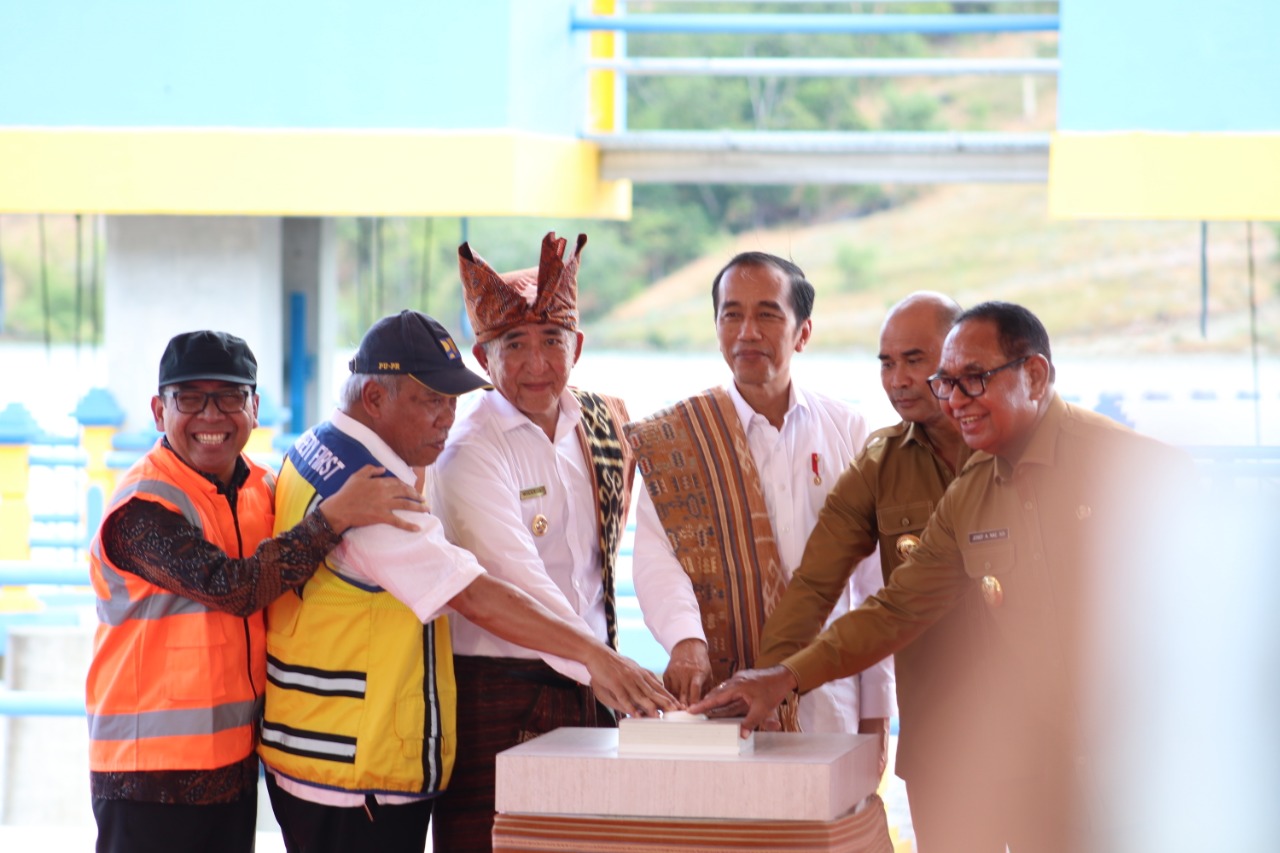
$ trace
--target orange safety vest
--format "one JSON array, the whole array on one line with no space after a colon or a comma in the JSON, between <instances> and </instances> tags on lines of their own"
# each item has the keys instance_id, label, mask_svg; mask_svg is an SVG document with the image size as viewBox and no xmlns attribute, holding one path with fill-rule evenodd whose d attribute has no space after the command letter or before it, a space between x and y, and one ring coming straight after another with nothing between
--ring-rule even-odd
<instances>
[{"instance_id":1,"label":"orange safety vest","mask_svg":"<svg viewBox=\"0 0 1280 853\"><path fill-rule=\"evenodd\" d=\"M216 611L116 567L102 550L101 527L90 547L92 585L98 597L99 624L86 686L92 772L122 772L215 769L246 759L255 749L255 728L265 684L265 626L261 610L246 618ZM251 462L249 479L238 490L236 514L215 486L159 443L123 476L103 522L131 499L151 500L183 516L208 540L234 558L252 554L262 540L271 536L274 519L274 480L269 472Z\"/></svg>"}]
</instances>

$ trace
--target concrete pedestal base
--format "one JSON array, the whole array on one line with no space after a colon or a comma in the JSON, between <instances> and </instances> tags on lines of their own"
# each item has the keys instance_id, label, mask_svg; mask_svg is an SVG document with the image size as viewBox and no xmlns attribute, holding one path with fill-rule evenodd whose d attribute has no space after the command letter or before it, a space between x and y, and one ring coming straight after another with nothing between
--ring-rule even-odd
<instances>
[{"instance_id":1,"label":"concrete pedestal base","mask_svg":"<svg viewBox=\"0 0 1280 853\"><path fill-rule=\"evenodd\" d=\"M720 821L714 820L604 817L592 818L545 815L497 814L493 835L493 853L534 853L538 851L574 851L578 853L723 853L746 850L782 853L893 853L894 849L888 830L883 802L874 794L856 810L834 821Z\"/></svg>"},{"instance_id":2,"label":"concrete pedestal base","mask_svg":"<svg viewBox=\"0 0 1280 853\"><path fill-rule=\"evenodd\" d=\"M841 853L893 853L884 808L875 792L878 782L879 741L873 736L757 733L754 752L731 757L619 755L616 729L563 728L498 754L494 848L499 853L546 850L645 853L743 850L834 851Z\"/></svg>"}]
</instances>

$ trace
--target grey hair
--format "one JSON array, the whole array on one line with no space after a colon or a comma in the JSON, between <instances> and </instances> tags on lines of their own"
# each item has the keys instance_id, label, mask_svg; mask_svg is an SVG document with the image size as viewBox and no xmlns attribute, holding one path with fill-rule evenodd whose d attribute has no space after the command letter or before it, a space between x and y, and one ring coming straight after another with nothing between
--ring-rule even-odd
<instances>
[{"instance_id":1,"label":"grey hair","mask_svg":"<svg viewBox=\"0 0 1280 853\"><path fill-rule=\"evenodd\" d=\"M390 397L394 397L398 394L400 376L393 374L362 374L356 373L349 376L345 381L340 391L339 398L339 407L344 410L349 411L357 407L360 403L363 387L369 381L375 382L384 388Z\"/></svg>"}]
</instances>

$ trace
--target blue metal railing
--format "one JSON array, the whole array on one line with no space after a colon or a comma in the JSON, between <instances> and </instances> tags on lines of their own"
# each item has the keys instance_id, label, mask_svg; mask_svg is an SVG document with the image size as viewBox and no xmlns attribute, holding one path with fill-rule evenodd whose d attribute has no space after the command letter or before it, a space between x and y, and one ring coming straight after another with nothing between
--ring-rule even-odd
<instances>
[{"instance_id":1,"label":"blue metal railing","mask_svg":"<svg viewBox=\"0 0 1280 853\"><path fill-rule=\"evenodd\" d=\"M1280 481L1280 447L1266 446L1190 446L1185 448L1212 485L1225 488L1242 479L1258 481L1273 480Z\"/></svg>"},{"instance_id":2,"label":"blue metal railing","mask_svg":"<svg viewBox=\"0 0 1280 853\"><path fill-rule=\"evenodd\" d=\"M939 76L977 75L996 76L1057 75L1060 71L1060 61L1056 59L880 58L785 58L763 57L696 58L684 57L638 57L634 58L590 60L586 66L591 69L618 71L629 76L673 76L864 77Z\"/></svg>"},{"instance_id":3,"label":"blue metal railing","mask_svg":"<svg viewBox=\"0 0 1280 853\"><path fill-rule=\"evenodd\" d=\"M610 31L630 33L735 34L833 34L856 35L916 33L921 34L950 34L1028 32L1050 32L1059 30L1059 16L1051 14L802 14L776 13L748 14L654 14L609 16L579 15L575 12L571 18L570 28L575 31Z\"/></svg>"},{"instance_id":4,"label":"blue metal railing","mask_svg":"<svg viewBox=\"0 0 1280 853\"><path fill-rule=\"evenodd\" d=\"M0 586L53 585L87 586L90 582L88 565L82 562L70 563L38 562L32 561L0 561Z\"/></svg>"},{"instance_id":5,"label":"blue metal railing","mask_svg":"<svg viewBox=\"0 0 1280 853\"><path fill-rule=\"evenodd\" d=\"M77 694L68 694L45 691L20 691L0 689L0 716L85 716L86 710L84 696Z\"/></svg>"},{"instance_id":6,"label":"blue metal railing","mask_svg":"<svg viewBox=\"0 0 1280 853\"><path fill-rule=\"evenodd\" d=\"M74 525L77 529L69 533L42 534L30 533L27 544L33 548L81 550L87 546L87 540L99 519L92 514L95 505L100 509L101 500L87 502L84 511L58 512L32 512L30 521L37 525ZM88 459L86 453L79 448L79 436L61 436L42 433L32 439L28 453L28 465L33 468L86 470ZM78 529L84 521L84 534Z\"/></svg>"},{"instance_id":7,"label":"blue metal railing","mask_svg":"<svg viewBox=\"0 0 1280 853\"><path fill-rule=\"evenodd\" d=\"M1033 75L1057 75L1061 67L1057 59L928 58L838 57L628 57L627 38L630 33L721 35L879 35L908 33L930 35L1055 32L1061 27L1058 14L1002 14L986 12L963 14L822 13L628 13L624 2L616 15L571 14L570 29L579 33L611 32L615 39L614 56L595 56L586 65L591 72L613 74L612 114L604 134L586 134L597 144L610 137L624 146L646 145L652 132L628 133L628 79L633 76L798 77L873 77L983 75L1021 76L1023 83L1024 112L1034 100ZM961 152L943 148L959 165L940 166L930 160L932 170L924 173L897 172L883 176L885 180L933 180L937 170L962 172L965 180L1013 179L1027 180L1027 164L998 157L995 173L987 155L974 155L961 145ZM1030 154L1032 180L1043 180L1040 156L1047 157L1047 142L1037 142ZM683 175L660 169L656 173L627 176L662 181L679 181ZM735 147L738 143L719 137L717 145ZM738 176L730 169L721 177L732 183ZM869 156L843 152L844 158ZM697 140L690 134L684 141L694 144ZM672 150L684 156L686 149L679 147ZM819 168L820 175L827 175L829 167ZM919 152L901 152L891 151L918 157Z\"/></svg>"}]
</instances>

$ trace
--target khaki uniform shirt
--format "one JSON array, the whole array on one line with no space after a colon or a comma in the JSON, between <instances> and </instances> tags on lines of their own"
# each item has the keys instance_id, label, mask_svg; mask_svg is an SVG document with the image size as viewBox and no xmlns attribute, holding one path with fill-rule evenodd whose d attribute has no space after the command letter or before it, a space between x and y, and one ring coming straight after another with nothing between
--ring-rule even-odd
<instances>
[{"instance_id":1,"label":"khaki uniform shirt","mask_svg":"<svg viewBox=\"0 0 1280 853\"><path fill-rule=\"evenodd\" d=\"M975 453L939 504L910 559L892 573L889 586L820 635L817 641L784 660L803 691L832 677L858 671L903 647L957 606L971 641L970 696L981 697L980 711L967 707L955 730L986 749L979 772L1010 778L1035 775L1076 760L1084 750L1079 738L1082 638L1105 650L1113 626L1092 619L1111 581L1143 568L1161 549L1151 547L1169 537L1156 535L1161 500L1178 494L1173 486L1188 482L1192 465L1185 454L1137 434L1100 415L1068 405L1055 396L1016 459ZM977 588L976 608L962 607Z\"/></svg>"},{"instance_id":2,"label":"khaki uniform shirt","mask_svg":"<svg viewBox=\"0 0 1280 853\"><path fill-rule=\"evenodd\" d=\"M858 563L879 547L884 583L905 559L897 545L907 537L918 539L955 473L937 454L920 425L905 422L873 432L865 448L841 475L826 500L787 592L763 628L761 666L775 665L813 641ZM895 655L900 734L894 770L905 779L915 778L929 764L937 766L944 758L944 741L960 702L966 629L960 610L952 612ZM962 468L971 453L963 444L957 467Z\"/></svg>"}]
</instances>

